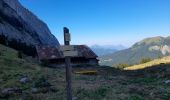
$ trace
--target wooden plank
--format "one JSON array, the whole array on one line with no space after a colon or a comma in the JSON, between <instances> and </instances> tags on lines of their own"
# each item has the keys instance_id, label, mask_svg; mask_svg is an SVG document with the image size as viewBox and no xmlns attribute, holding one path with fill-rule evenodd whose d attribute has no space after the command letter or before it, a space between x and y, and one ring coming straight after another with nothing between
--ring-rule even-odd
<instances>
[{"instance_id":1,"label":"wooden plank","mask_svg":"<svg viewBox=\"0 0 170 100\"><path fill-rule=\"evenodd\" d=\"M78 56L78 52L76 51L65 51L63 53L65 58L66 57L73 57Z\"/></svg>"},{"instance_id":2,"label":"wooden plank","mask_svg":"<svg viewBox=\"0 0 170 100\"><path fill-rule=\"evenodd\" d=\"M74 51L74 46L70 45L63 45L65 46L60 46L60 51L64 51L62 52L67 51Z\"/></svg>"}]
</instances>

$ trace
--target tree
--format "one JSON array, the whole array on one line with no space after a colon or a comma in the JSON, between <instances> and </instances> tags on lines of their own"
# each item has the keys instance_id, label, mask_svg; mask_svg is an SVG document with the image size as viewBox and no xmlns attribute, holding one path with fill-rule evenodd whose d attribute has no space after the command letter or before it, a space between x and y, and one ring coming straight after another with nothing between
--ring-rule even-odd
<instances>
[{"instance_id":1,"label":"tree","mask_svg":"<svg viewBox=\"0 0 170 100\"><path fill-rule=\"evenodd\" d=\"M123 69L130 66L130 65L125 63L121 63L117 65L116 64L116 68L121 69Z\"/></svg>"},{"instance_id":2,"label":"tree","mask_svg":"<svg viewBox=\"0 0 170 100\"><path fill-rule=\"evenodd\" d=\"M149 58L142 58L140 62L140 64L146 63L151 61L153 59Z\"/></svg>"},{"instance_id":3,"label":"tree","mask_svg":"<svg viewBox=\"0 0 170 100\"><path fill-rule=\"evenodd\" d=\"M22 58L21 59L23 58L23 54L22 51L18 51L18 58Z\"/></svg>"},{"instance_id":4,"label":"tree","mask_svg":"<svg viewBox=\"0 0 170 100\"><path fill-rule=\"evenodd\" d=\"M4 33L1 33L0 36L0 44L7 45L8 45L8 40L6 36L5 37Z\"/></svg>"}]
</instances>

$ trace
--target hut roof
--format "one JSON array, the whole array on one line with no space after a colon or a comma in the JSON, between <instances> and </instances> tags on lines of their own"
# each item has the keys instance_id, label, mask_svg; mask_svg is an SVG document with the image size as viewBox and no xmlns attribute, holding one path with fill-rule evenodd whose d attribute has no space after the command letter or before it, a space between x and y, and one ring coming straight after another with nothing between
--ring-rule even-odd
<instances>
[{"instance_id":1,"label":"hut roof","mask_svg":"<svg viewBox=\"0 0 170 100\"><path fill-rule=\"evenodd\" d=\"M47 59L60 59L64 58L62 51L59 50L59 48L50 46L37 46L36 48L38 55L38 56L40 60ZM88 59L92 58L96 58L97 56L88 46L84 45L74 45L74 48L77 52L78 50L78 56L75 57L84 57Z\"/></svg>"}]
</instances>

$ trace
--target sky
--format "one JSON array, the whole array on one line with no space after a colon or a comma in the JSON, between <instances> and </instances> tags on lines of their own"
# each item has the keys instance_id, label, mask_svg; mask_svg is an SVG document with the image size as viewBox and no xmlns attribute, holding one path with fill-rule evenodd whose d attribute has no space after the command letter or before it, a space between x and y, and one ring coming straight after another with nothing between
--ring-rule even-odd
<instances>
[{"instance_id":1,"label":"sky","mask_svg":"<svg viewBox=\"0 0 170 100\"><path fill-rule=\"evenodd\" d=\"M61 44L63 44L63 27L69 27L71 35L71 40L72 38L71 44L85 44L90 46L95 44L100 45L123 45L127 47L131 46L136 42L148 37L163 36L170 36L170 0L20 0L21 4L32 12L47 24L52 34L54 34Z\"/></svg>"}]
</instances>

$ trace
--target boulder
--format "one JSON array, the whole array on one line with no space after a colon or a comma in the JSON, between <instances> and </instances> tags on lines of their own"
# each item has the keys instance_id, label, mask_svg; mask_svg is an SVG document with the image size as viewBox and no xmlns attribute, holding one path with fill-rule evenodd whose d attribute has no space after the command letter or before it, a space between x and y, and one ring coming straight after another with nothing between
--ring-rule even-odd
<instances>
[{"instance_id":1,"label":"boulder","mask_svg":"<svg viewBox=\"0 0 170 100\"><path fill-rule=\"evenodd\" d=\"M170 84L170 80L166 80L165 83L166 84Z\"/></svg>"},{"instance_id":2,"label":"boulder","mask_svg":"<svg viewBox=\"0 0 170 100\"><path fill-rule=\"evenodd\" d=\"M2 90L1 90L0 94L0 98L6 98L11 95L14 94L21 94L22 92L23 91L19 88L15 87L16 88L6 88Z\"/></svg>"},{"instance_id":3,"label":"boulder","mask_svg":"<svg viewBox=\"0 0 170 100\"><path fill-rule=\"evenodd\" d=\"M20 79L20 83L25 84L31 81L30 80L28 77L24 77Z\"/></svg>"},{"instance_id":4,"label":"boulder","mask_svg":"<svg viewBox=\"0 0 170 100\"><path fill-rule=\"evenodd\" d=\"M37 88L32 88L31 90L32 94L33 92L34 94L39 92Z\"/></svg>"},{"instance_id":5,"label":"boulder","mask_svg":"<svg viewBox=\"0 0 170 100\"><path fill-rule=\"evenodd\" d=\"M3 81L3 79L0 79L0 83L4 82Z\"/></svg>"}]
</instances>

